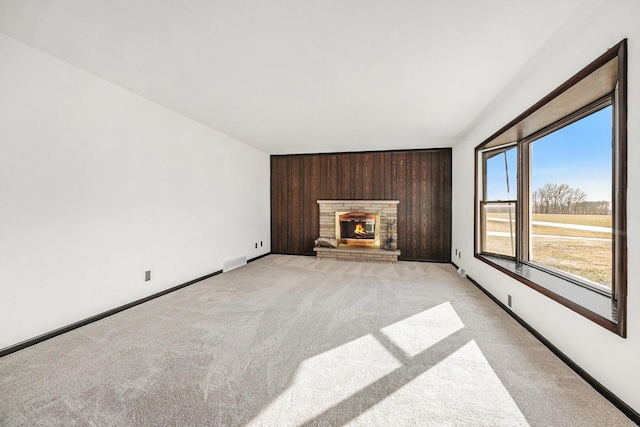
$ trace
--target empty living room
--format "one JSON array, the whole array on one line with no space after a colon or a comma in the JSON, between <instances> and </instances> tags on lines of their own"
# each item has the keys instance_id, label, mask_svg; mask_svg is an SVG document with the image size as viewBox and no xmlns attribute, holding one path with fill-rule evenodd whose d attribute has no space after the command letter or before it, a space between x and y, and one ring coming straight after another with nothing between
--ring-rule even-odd
<instances>
[{"instance_id":1,"label":"empty living room","mask_svg":"<svg viewBox=\"0 0 640 427\"><path fill-rule=\"evenodd\" d=\"M276 1L68 1L0 0L0 426L640 426L640 192L640 81L640 0Z\"/></svg>"}]
</instances>

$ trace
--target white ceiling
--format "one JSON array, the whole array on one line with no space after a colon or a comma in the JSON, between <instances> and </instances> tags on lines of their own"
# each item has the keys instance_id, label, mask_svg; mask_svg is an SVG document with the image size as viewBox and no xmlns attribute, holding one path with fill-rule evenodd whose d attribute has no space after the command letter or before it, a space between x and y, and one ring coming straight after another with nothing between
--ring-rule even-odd
<instances>
[{"instance_id":1,"label":"white ceiling","mask_svg":"<svg viewBox=\"0 0 640 427\"><path fill-rule=\"evenodd\" d=\"M424 148L451 146L487 106L539 51L549 44L568 21L599 0L223 0L114 0L108 1L52 0L48 1L0 0L0 31L5 34L270 154Z\"/></svg>"}]
</instances>

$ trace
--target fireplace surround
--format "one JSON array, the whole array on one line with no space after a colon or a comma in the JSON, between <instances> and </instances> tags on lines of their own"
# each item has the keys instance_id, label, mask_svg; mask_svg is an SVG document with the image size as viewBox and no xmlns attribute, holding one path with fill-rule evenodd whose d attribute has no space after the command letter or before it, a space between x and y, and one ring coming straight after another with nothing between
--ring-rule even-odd
<instances>
[{"instance_id":1,"label":"fireplace surround","mask_svg":"<svg viewBox=\"0 0 640 427\"><path fill-rule=\"evenodd\" d=\"M383 262L396 262L400 252L397 248L397 210L399 202L395 200L318 200L319 210L319 237L337 240L338 248L313 248L319 258L326 258ZM392 243L389 251L382 249L389 237Z\"/></svg>"}]
</instances>

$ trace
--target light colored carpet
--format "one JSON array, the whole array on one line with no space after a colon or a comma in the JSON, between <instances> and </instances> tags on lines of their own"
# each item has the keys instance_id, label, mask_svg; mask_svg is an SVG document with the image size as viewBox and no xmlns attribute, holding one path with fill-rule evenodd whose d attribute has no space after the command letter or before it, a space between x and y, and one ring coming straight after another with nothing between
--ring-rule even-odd
<instances>
[{"instance_id":1,"label":"light colored carpet","mask_svg":"<svg viewBox=\"0 0 640 427\"><path fill-rule=\"evenodd\" d=\"M0 426L86 426L295 426L299 425L348 426L625 426L634 424L468 281L459 277L451 265L403 262L394 265L341 262L304 257L271 255L246 266L209 279L0 359Z\"/></svg>"}]
</instances>

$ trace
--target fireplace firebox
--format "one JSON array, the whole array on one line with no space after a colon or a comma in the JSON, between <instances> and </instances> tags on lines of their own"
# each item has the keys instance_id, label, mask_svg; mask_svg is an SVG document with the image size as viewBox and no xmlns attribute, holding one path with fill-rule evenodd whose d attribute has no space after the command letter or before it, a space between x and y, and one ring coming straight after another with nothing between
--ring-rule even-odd
<instances>
[{"instance_id":1,"label":"fireplace firebox","mask_svg":"<svg viewBox=\"0 0 640 427\"><path fill-rule=\"evenodd\" d=\"M380 247L379 240L379 212L336 212L336 231L338 235L339 244L344 244L352 246L369 246Z\"/></svg>"}]
</instances>

